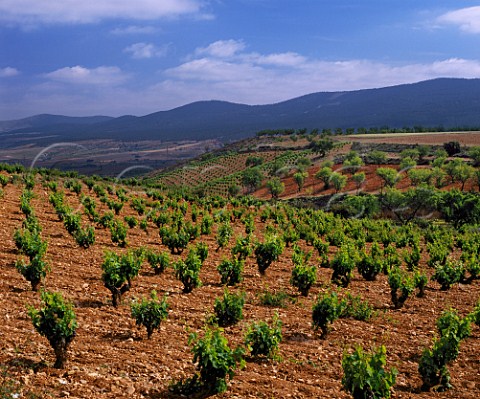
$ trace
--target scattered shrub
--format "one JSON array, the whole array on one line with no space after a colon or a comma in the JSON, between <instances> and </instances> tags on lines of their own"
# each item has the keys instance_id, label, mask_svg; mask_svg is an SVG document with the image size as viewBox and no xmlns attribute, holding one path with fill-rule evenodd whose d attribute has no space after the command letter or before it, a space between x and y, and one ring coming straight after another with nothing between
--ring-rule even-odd
<instances>
[{"instance_id":1,"label":"scattered shrub","mask_svg":"<svg viewBox=\"0 0 480 399\"><path fill-rule=\"evenodd\" d=\"M158 275L162 273L169 267L170 263L170 255L166 252L162 252L158 253L151 250L147 250L145 254L147 260L150 265L153 269L155 274Z\"/></svg>"},{"instance_id":2,"label":"scattered shrub","mask_svg":"<svg viewBox=\"0 0 480 399\"><path fill-rule=\"evenodd\" d=\"M412 293L415 288L414 282L410 275L397 267L391 270L388 276L388 281L391 291L391 298L396 310L402 308L405 302Z\"/></svg>"},{"instance_id":3,"label":"scattered shrub","mask_svg":"<svg viewBox=\"0 0 480 399\"><path fill-rule=\"evenodd\" d=\"M102 279L106 288L110 290L112 294L112 303L114 307L118 306L121 300L122 295L131 288L131 280L137 276L141 267L142 259L136 255L133 251L129 251L126 255L118 255L113 252L107 251L102 264Z\"/></svg>"},{"instance_id":4,"label":"scattered shrub","mask_svg":"<svg viewBox=\"0 0 480 399\"><path fill-rule=\"evenodd\" d=\"M127 224L131 229L137 226L138 224L138 220L133 216L125 216L124 219Z\"/></svg>"},{"instance_id":5,"label":"scattered shrub","mask_svg":"<svg viewBox=\"0 0 480 399\"><path fill-rule=\"evenodd\" d=\"M332 279L331 277L332 282L342 287L346 287L349 285L352 275L354 269L356 264L355 258L353 253L353 249L350 244L346 244L341 246L339 250L331 261L330 266L333 270Z\"/></svg>"},{"instance_id":6,"label":"scattered shrub","mask_svg":"<svg viewBox=\"0 0 480 399\"><path fill-rule=\"evenodd\" d=\"M284 249L284 244L280 237L273 236L272 237L268 237L264 243L259 242L256 244L254 252L256 257L258 268L261 275L264 275L266 270L273 262L277 260L282 253Z\"/></svg>"},{"instance_id":7,"label":"scattered shrub","mask_svg":"<svg viewBox=\"0 0 480 399\"><path fill-rule=\"evenodd\" d=\"M174 265L175 277L182 282L184 286L183 291L184 293L188 293L192 292L194 288L201 286L201 281L199 275L202 265L201 261L195 251L190 250L185 261L181 260L177 261Z\"/></svg>"},{"instance_id":8,"label":"scattered shrub","mask_svg":"<svg viewBox=\"0 0 480 399\"><path fill-rule=\"evenodd\" d=\"M246 295L244 292L237 294L231 293L226 289L224 291L223 299L216 298L214 306L214 311L218 325L222 327L229 326L235 324L243 318L243 307L245 303Z\"/></svg>"},{"instance_id":9,"label":"scattered shrub","mask_svg":"<svg viewBox=\"0 0 480 399\"><path fill-rule=\"evenodd\" d=\"M137 326L143 325L147 330L147 338L150 339L155 329L159 328L162 321L166 319L168 315L168 306L166 296L159 302L156 291L153 290L150 295L150 300L142 298L141 302L133 302L131 305L131 315L135 320Z\"/></svg>"},{"instance_id":10,"label":"scattered shrub","mask_svg":"<svg viewBox=\"0 0 480 399\"><path fill-rule=\"evenodd\" d=\"M327 335L329 331L329 324L333 323L338 318L341 316L346 305L345 301L340 301L336 292L326 293L319 297L313 306L312 317L312 325L314 330L318 330L319 327L322 330L321 339L324 339Z\"/></svg>"},{"instance_id":11,"label":"scattered shrub","mask_svg":"<svg viewBox=\"0 0 480 399\"><path fill-rule=\"evenodd\" d=\"M38 310L32 307L28 307L28 313L32 321L34 327L39 333L47 338L55 353L56 359L54 367L61 369L65 367L67 361L68 355L67 351L69 346L76 334L77 324L75 315L72 304L65 301L60 293L46 292L41 293L42 307Z\"/></svg>"},{"instance_id":12,"label":"scattered shrub","mask_svg":"<svg viewBox=\"0 0 480 399\"><path fill-rule=\"evenodd\" d=\"M245 260L252 254L251 239L249 234L248 236L244 237L241 236L237 238L236 242L232 249L232 255L237 256L238 261L239 260Z\"/></svg>"},{"instance_id":13,"label":"scattered shrub","mask_svg":"<svg viewBox=\"0 0 480 399\"><path fill-rule=\"evenodd\" d=\"M93 245L95 242L95 229L91 226L89 226L85 228L86 229L81 228L74 233L74 237L78 245L86 249Z\"/></svg>"},{"instance_id":14,"label":"scattered shrub","mask_svg":"<svg viewBox=\"0 0 480 399\"><path fill-rule=\"evenodd\" d=\"M344 353L342 360L342 366L344 374L342 378L342 385L345 390L352 394L354 399L365 399L370 398L374 399L391 398L391 390L394 385L396 380L397 370L393 368L389 371L385 371L386 359L386 349L383 345L369 354L364 352L362 348L358 345L352 354Z\"/></svg>"},{"instance_id":15,"label":"scattered shrub","mask_svg":"<svg viewBox=\"0 0 480 399\"><path fill-rule=\"evenodd\" d=\"M447 260L444 264L438 264L432 277L432 280L437 281L441 286L441 290L445 291L451 288L453 285L462 281L464 277L465 270L462 262L460 261Z\"/></svg>"},{"instance_id":16,"label":"scattered shrub","mask_svg":"<svg viewBox=\"0 0 480 399\"><path fill-rule=\"evenodd\" d=\"M258 323L252 323L248 329L245 338L245 345L253 357L257 357L264 356L271 359L279 359L278 353L279 349L279 345L282 339L282 331L281 333L282 323L279 319L277 312L273 318L271 328L267 322L261 321Z\"/></svg>"},{"instance_id":17,"label":"scattered shrub","mask_svg":"<svg viewBox=\"0 0 480 399\"><path fill-rule=\"evenodd\" d=\"M189 343L192 347L192 351L194 355L193 362L196 363L199 374L180 385L180 392L182 391L182 387L187 386L191 393L200 391L204 391L208 394L213 394L225 392L227 388L227 378L232 379L235 374L235 370L239 367L243 367L244 363L243 357L244 351L240 346L233 350L229 347L227 339L223 335L221 329L213 329L205 328L203 338L199 338L197 334L193 333L189 339Z\"/></svg>"},{"instance_id":18,"label":"scattered shrub","mask_svg":"<svg viewBox=\"0 0 480 399\"><path fill-rule=\"evenodd\" d=\"M440 335L439 339L434 340L432 348L425 348L419 361L419 365L418 369L423 381L422 390L427 391L433 388L438 391L444 391L450 388L450 376L447 365L458 357L461 340L469 336L470 332L470 317L461 319L454 310L446 310L437 321L437 326Z\"/></svg>"},{"instance_id":19,"label":"scattered shrub","mask_svg":"<svg viewBox=\"0 0 480 399\"><path fill-rule=\"evenodd\" d=\"M218 230L217 237L216 236L217 244L218 244L217 251L227 246L229 241L233 234L233 229L228 221L225 223L221 224Z\"/></svg>"},{"instance_id":20,"label":"scattered shrub","mask_svg":"<svg viewBox=\"0 0 480 399\"><path fill-rule=\"evenodd\" d=\"M242 277L244 265L244 260L236 258L232 258L231 260L223 259L217 267L217 271L218 271L221 277L221 284L230 286L234 286L242 281L243 277Z\"/></svg>"},{"instance_id":21,"label":"scattered shrub","mask_svg":"<svg viewBox=\"0 0 480 399\"><path fill-rule=\"evenodd\" d=\"M16 269L20 272L25 279L30 282L33 291L38 291L39 288L42 281L46 276L50 269L46 261L44 261L40 255L37 255L32 258L28 264L23 260L18 260L15 264Z\"/></svg>"},{"instance_id":22,"label":"scattered shrub","mask_svg":"<svg viewBox=\"0 0 480 399\"><path fill-rule=\"evenodd\" d=\"M348 292L346 299L342 301L340 307L341 311L340 318L352 317L356 320L365 321L369 320L372 316L374 312L372 307L368 301L364 300L359 296L353 296Z\"/></svg>"},{"instance_id":23,"label":"scattered shrub","mask_svg":"<svg viewBox=\"0 0 480 399\"><path fill-rule=\"evenodd\" d=\"M110 224L111 239L113 243L119 244L118 245L118 246L123 248L127 246L127 244L128 244L126 240L127 236L127 230L126 226L120 221L116 220Z\"/></svg>"},{"instance_id":24,"label":"scattered shrub","mask_svg":"<svg viewBox=\"0 0 480 399\"><path fill-rule=\"evenodd\" d=\"M200 259L201 263L203 264L207 258L208 256L208 246L206 243L202 242L198 242L195 247L195 250Z\"/></svg>"},{"instance_id":25,"label":"scattered shrub","mask_svg":"<svg viewBox=\"0 0 480 399\"><path fill-rule=\"evenodd\" d=\"M292 271L292 275L290 281L291 284L298 289L303 296L308 296L309 291L311 287L315 284L317 276L317 270L316 266L310 266L299 264L294 267Z\"/></svg>"},{"instance_id":26,"label":"scattered shrub","mask_svg":"<svg viewBox=\"0 0 480 399\"><path fill-rule=\"evenodd\" d=\"M266 290L258 295L260 303L265 306L284 308L286 307L286 301L290 299L289 295L283 291L275 292L270 292Z\"/></svg>"}]
</instances>

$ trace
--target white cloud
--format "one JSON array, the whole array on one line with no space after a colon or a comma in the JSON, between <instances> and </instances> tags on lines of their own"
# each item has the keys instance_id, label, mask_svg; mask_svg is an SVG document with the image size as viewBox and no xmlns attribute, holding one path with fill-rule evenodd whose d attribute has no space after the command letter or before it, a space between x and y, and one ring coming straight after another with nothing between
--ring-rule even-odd
<instances>
[{"instance_id":1,"label":"white cloud","mask_svg":"<svg viewBox=\"0 0 480 399\"><path fill-rule=\"evenodd\" d=\"M183 90L195 94L195 98L191 97L192 101L200 99L217 99L254 104L273 103L309 93L321 91L339 91L381 87L425 80L441 77L480 78L480 61L454 58L429 63L396 65L368 60L325 61L316 59L310 59L294 52L267 54L250 53L243 51L246 47L243 42L233 41L221 41L195 51L197 57L164 72L168 79L156 87L168 91L168 99L184 98Z\"/></svg>"},{"instance_id":2,"label":"white cloud","mask_svg":"<svg viewBox=\"0 0 480 399\"><path fill-rule=\"evenodd\" d=\"M65 67L46 74L45 77L50 80L62 83L67 83L71 84L84 85L115 86L125 82L129 77L117 67L100 66L96 68L90 69L78 65L71 67Z\"/></svg>"},{"instance_id":3,"label":"white cloud","mask_svg":"<svg viewBox=\"0 0 480 399\"><path fill-rule=\"evenodd\" d=\"M158 30L158 29L152 26L141 26L131 25L129 26L120 28L116 28L110 31L111 34L118 35L132 35L149 34L153 34L159 31Z\"/></svg>"},{"instance_id":4,"label":"white cloud","mask_svg":"<svg viewBox=\"0 0 480 399\"><path fill-rule=\"evenodd\" d=\"M0 68L0 78L9 77L11 77L19 75L19 71L17 69L10 67L6 67L4 68Z\"/></svg>"},{"instance_id":5,"label":"white cloud","mask_svg":"<svg viewBox=\"0 0 480 399\"><path fill-rule=\"evenodd\" d=\"M233 56L239 52L245 49L245 45L242 41L232 40L221 40L213 43L206 47L202 48L197 48L195 52L196 55L207 55L219 58L229 58Z\"/></svg>"},{"instance_id":6,"label":"white cloud","mask_svg":"<svg viewBox=\"0 0 480 399\"><path fill-rule=\"evenodd\" d=\"M202 13L202 0L82 0L1 0L0 5L0 19L11 22L32 24L39 23L89 23L107 19L153 20L190 14L196 16Z\"/></svg>"},{"instance_id":7,"label":"white cloud","mask_svg":"<svg viewBox=\"0 0 480 399\"><path fill-rule=\"evenodd\" d=\"M131 45L124 49L124 52L131 53L133 58L138 59L147 59L157 57L162 57L166 55L168 51L168 46L157 47L150 43L145 43L141 42L137 43Z\"/></svg>"},{"instance_id":8,"label":"white cloud","mask_svg":"<svg viewBox=\"0 0 480 399\"><path fill-rule=\"evenodd\" d=\"M478 34L480 33L480 6L473 6L475 7L470 7L456 10L448 12L438 17L437 22L441 24L449 24L458 26L461 30L467 32L467 33Z\"/></svg>"},{"instance_id":9,"label":"white cloud","mask_svg":"<svg viewBox=\"0 0 480 399\"><path fill-rule=\"evenodd\" d=\"M267 65L278 66L290 67L301 66L307 62L306 58L296 53L292 52L285 53L274 54L264 55L260 55L256 58L255 62L259 64L263 64Z\"/></svg>"}]
</instances>

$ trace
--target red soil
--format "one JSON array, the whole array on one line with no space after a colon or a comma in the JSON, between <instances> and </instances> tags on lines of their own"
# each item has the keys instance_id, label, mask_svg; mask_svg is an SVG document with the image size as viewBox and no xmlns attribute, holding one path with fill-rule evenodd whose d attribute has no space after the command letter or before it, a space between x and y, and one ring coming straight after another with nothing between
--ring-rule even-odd
<instances>
[{"instance_id":1,"label":"red soil","mask_svg":"<svg viewBox=\"0 0 480 399\"><path fill-rule=\"evenodd\" d=\"M206 315L212 311L214 299L223 293L216 267L222 258L229 256L229 248L215 252L215 235L198 239L208 244L210 252L201 274L203 286L188 294L182 294L182 284L174 278L172 269L157 277L145 264L119 309L112 308L110 293L102 284L100 267L105 249L125 252L112 245L108 231L96 227L97 244L86 250L80 249L67 233L48 201L48 193L37 183L33 206L43 228L43 236L49 243L47 257L52 269L46 280L46 289L60 292L75 304L79 328L70 349L70 358L66 370L53 370L53 351L46 340L34 331L26 309L28 305L40 306L39 297L12 265L18 257L12 238L15 229L22 225L23 216L19 211L20 189L9 183L0 202L0 309L0 365L6 368L11 378L21 383L24 397L29 389L42 397L100 398L166 398L169 382L193 375L192 354L187 342L190 332L201 332ZM329 288L330 269L319 269L317 283L306 298L300 297L289 283L292 268L290 247L271 267L263 278L259 276L254 258L247 259L243 282L237 287L249 296L244 311L244 321L225 329L225 335L232 344L241 343L247 326L250 322L268 319L277 311L283 324L283 340L280 346L281 362L248 362L246 368L237 372L226 393L217 397L230 398L349 398L341 389L341 360L343 351L358 344L368 348L383 344L387 346L388 367L394 366L399 370L393 398L462 398L475 399L480 396L480 329L474 326L471 337L462 342L459 359L449 367L454 388L445 393L421 393L417 361L424 347L430 346L435 333L435 320L446 307L454 307L463 315L471 311L480 295L480 284L476 282L470 286L458 285L442 293L436 283L429 283L426 298L410 298L401 310L392 310L387 280L384 275L374 282L366 282L356 274L349 289L355 295L360 295L376 307L377 315L368 322L343 319L335 321L327 340L321 340L311 327L311 309L317 295ZM145 330L134 325L128 305L133 297L145 296L154 288L160 295L168 294L169 317L148 342ZM128 231L128 240L132 249L142 246L163 250L156 228L151 225L146 233L137 228ZM283 309L273 309L260 305L257 295L267 289L274 291L284 290L296 300ZM76 195L68 194L66 198L73 208L79 204ZM257 219L257 237L261 237L265 225ZM121 211L121 217L136 214L127 206ZM236 235L243 231L243 226L235 224ZM287 193L293 193L292 184L287 184ZM107 210L99 202L100 212ZM306 188L314 185L310 179Z\"/></svg>"}]
</instances>

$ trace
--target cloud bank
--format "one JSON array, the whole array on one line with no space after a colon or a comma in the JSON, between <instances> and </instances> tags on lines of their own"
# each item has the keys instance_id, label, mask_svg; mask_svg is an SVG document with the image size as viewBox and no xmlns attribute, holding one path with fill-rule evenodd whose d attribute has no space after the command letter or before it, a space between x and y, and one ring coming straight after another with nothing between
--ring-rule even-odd
<instances>
[{"instance_id":1,"label":"cloud bank","mask_svg":"<svg viewBox=\"0 0 480 399\"><path fill-rule=\"evenodd\" d=\"M16 23L26 23L30 24L41 23L90 23L108 19L153 20L191 14L201 16L202 0L82 0L1 0L0 5L0 20Z\"/></svg>"}]
</instances>

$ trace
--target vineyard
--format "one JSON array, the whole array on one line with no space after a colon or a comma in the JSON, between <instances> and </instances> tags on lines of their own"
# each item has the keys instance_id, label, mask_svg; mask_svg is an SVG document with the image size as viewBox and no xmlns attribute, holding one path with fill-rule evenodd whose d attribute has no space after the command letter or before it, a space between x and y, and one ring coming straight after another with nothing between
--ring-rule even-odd
<instances>
[{"instance_id":1,"label":"vineyard","mask_svg":"<svg viewBox=\"0 0 480 399\"><path fill-rule=\"evenodd\" d=\"M190 190L202 190L205 194L214 196L218 195L223 196L228 196L228 188L234 185L240 185L242 173L245 169L248 158L252 156L252 152L245 153L234 153L227 155L222 155L203 161L191 162L182 167L166 173L155 176L155 180L169 189L179 189L186 188ZM265 151L261 153L262 163L261 170L266 173L271 169L273 164L281 162L283 167L292 169L297 159L309 152L302 150L294 151Z\"/></svg>"},{"instance_id":2,"label":"vineyard","mask_svg":"<svg viewBox=\"0 0 480 399\"><path fill-rule=\"evenodd\" d=\"M477 398L480 393L480 243L477 195L458 190L428 191L437 206L429 219L412 217L394 201L411 199L410 206L422 199L379 187L394 206L375 218L347 217L344 208L335 213L247 196L233 197L180 195L175 192L70 175L57 177L45 170L30 172L12 166L1 171L0 305L3 310L0 332L1 397L162 398L166 397L303 398L393 397L398 398ZM248 156L233 155L208 161L161 177L163 185L172 185L179 180L192 187L208 184L224 192L245 167ZM295 165L305 152L262 153L261 170L266 174L281 155L283 168Z\"/></svg>"}]
</instances>

